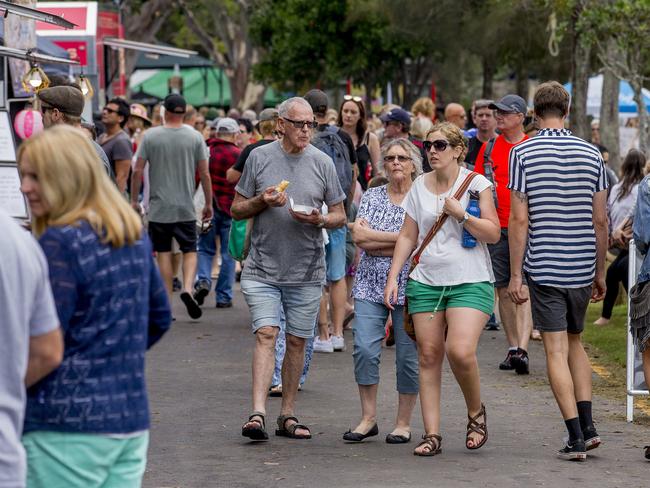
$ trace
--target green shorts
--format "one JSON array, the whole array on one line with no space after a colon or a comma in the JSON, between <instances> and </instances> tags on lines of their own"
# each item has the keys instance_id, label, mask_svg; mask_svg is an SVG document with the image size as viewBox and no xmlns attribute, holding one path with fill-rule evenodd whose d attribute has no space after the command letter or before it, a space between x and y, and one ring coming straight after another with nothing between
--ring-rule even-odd
<instances>
[{"instance_id":1,"label":"green shorts","mask_svg":"<svg viewBox=\"0 0 650 488\"><path fill-rule=\"evenodd\" d=\"M68 488L73 487L96 488L140 488L145 470L149 435L148 430L133 437L119 438L93 434L63 433L48 431L35 431L24 435L22 441L26 451L28 468L27 488Z\"/></svg>"},{"instance_id":2,"label":"green shorts","mask_svg":"<svg viewBox=\"0 0 650 488\"><path fill-rule=\"evenodd\" d=\"M406 288L406 295L408 299L408 310L409 314L422 313L433 313L451 308L471 308L479 310L489 315L493 313L495 301L494 288L493 284L489 282L468 283L446 286L433 286L409 279Z\"/></svg>"}]
</instances>

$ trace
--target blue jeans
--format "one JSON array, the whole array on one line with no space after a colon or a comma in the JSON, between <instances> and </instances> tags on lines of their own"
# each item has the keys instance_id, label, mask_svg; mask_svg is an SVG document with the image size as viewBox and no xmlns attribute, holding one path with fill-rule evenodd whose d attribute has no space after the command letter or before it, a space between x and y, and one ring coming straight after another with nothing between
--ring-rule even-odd
<instances>
[{"instance_id":1,"label":"blue jeans","mask_svg":"<svg viewBox=\"0 0 650 488\"><path fill-rule=\"evenodd\" d=\"M280 321L280 330L275 345L275 363L274 372L271 385L276 386L282 383L281 376L283 361L286 350L286 335L285 337L286 322L284 312L281 308ZM301 386L305 383L313 354L313 348L314 338L312 338L307 340L305 347L305 356L303 370L300 378L299 385Z\"/></svg>"},{"instance_id":2,"label":"blue jeans","mask_svg":"<svg viewBox=\"0 0 650 488\"><path fill-rule=\"evenodd\" d=\"M363 300L355 299L355 317L353 329L354 343L353 355L355 371L355 379L358 385L374 385L379 383L379 367L382 344L385 334L385 326L388 316L389 310L384 304ZM396 357L397 392L404 394L417 394L419 390L418 377L418 360L416 343L410 339L404 330L403 321L403 306L395 306L395 310L391 312L395 339Z\"/></svg>"},{"instance_id":3,"label":"blue jeans","mask_svg":"<svg viewBox=\"0 0 650 488\"><path fill-rule=\"evenodd\" d=\"M208 289L212 287L211 273L213 260L216 253L216 239L219 238L221 246L221 255L222 261L216 287L216 299L217 303L224 303L231 302L233 298L233 286L235 278L235 262L228 252L228 242L232 218L225 213L215 209L214 215L212 221L212 227L210 231L200 235L198 242L198 261L197 274L198 282L202 282L207 283Z\"/></svg>"}]
</instances>

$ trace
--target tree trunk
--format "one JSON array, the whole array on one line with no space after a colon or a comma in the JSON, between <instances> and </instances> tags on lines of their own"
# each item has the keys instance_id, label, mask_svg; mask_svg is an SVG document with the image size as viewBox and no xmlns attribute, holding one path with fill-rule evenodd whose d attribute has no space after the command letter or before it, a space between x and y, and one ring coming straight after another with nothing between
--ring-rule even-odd
<instances>
[{"instance_id":1,"label":"tree trunk","mask_svg":"<svg viewBox=\"0 0 650 488\"><path fill-rule=\"evenodd\" d=\"M634 99L637 105L639 124L639 148L642 152L646 153L648 149L649 136L648 131L650 129L649 124L649 116L648 111L643 99L642 89L643 87L642 82L639 78L635 78L629 81L634 91Z\"/></svg>"},{"instance_id":2,"label":"tree trunk","mask_svg":"<svg viewBox=\"0 0 650 488\"><path fill-rule=\"evenodd\" d=\"M165 24L169 17L174 12L175 0L147 0L141 4L138 10L134 11L131 5L134 2L125 1L122 16L126 39L141 42L154 42L157 34ZM127 81L134 70L138 56L141 52L128 49L125 53L125 72Z\"/></svg>"},{"instance_id":3,"label":"tree trunk","mask_svg":"<svg viewBox=\"0 0 650 488\"><path fill-rule=\"evenodd\" d=\"M572 133L576 136L588 140L590 139L590 127L587 115L587 95L590 70L590 55L591 47L579 37L576 42L574 53L573 66L573 74L571 100L571 110L570 115Z\"/></svg>"},{"instance_id":4,"label":"tree trunk","mask_svg":"<svg viewBox=\"0 0 650 488\"><path fill-rule=\"evenodd\" d=\"M483 76L482 91L482 97L485 99L493 99L493 91L494 69L493 64L487 56L483 56L482 61Z\"/></svg>"},{"instance_id":5,"label":"tree trunk","mask_svg":"<svg viewBox=\"0 0 650 488\"><path fill-rule=\"evenodd\" d=\"M516 76L516 90L517 94L525 100L529 99L528 98L528 76L526 68L521 66L517 69Z\"/></svg>"},{"instance_id":6,"label":"tree trunk","mask_svg":"<svg viewBox=\"0 0 650 488\"><path fill-rule=\"evenodd\" d=\"M618 171L621 162L619 128L619 95L620 81L611 70L606 67L603 74L603 87L601 99L600 120L600 134L601 144L608 149L609 157L608 164L611 169ZM619 54L616 46L616 42L613 40L608 42L607 49L607 55L609 59L613 59Z\"/></svg>"}]
</instances>

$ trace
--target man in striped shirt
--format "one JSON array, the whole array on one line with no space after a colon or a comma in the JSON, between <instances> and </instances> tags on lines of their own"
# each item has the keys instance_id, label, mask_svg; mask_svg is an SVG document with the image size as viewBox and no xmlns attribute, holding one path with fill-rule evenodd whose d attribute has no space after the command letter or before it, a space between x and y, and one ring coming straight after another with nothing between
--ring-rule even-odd
<instances>
[{"instance_id":1,"label":"man in striped shirt","mask_svg":"<svg viewBox=\"0 0 650 488\"><path fill-rule=\"evenodd\" d=\"M595 147L564 129L564 122L568 114L570 95L557 81L541 84L534 96L534 111L540 127L539 135L512 148L509 159L510 173L508 188L512 190L511 212L509 221L511 266L511 276L508 293L517 304L529 299L528 292L522 284L522 264L528 282L534 323L542 334L546 355L549 381L569 433L568 443L557 453L561 459L586 460L586 451L599 446L600 439L593 424L591 412L591 366L580 340L588 302L602 300L605 293L605 256L607 245L606 191L607 187L605 168L600 153Z\"/></svg>"}]
</instances>

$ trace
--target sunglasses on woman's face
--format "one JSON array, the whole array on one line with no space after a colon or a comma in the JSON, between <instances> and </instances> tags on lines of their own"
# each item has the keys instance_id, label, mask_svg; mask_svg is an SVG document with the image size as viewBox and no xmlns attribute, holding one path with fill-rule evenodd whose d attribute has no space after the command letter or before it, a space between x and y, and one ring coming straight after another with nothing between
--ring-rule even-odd
<instances>
[{"instance_id":1,"label":"sunglasses on woman's face","mask_svg":"<svg viewBox=\"0 0 650 488\"><path fill-rule=\"evenodd\" d=\"M342 98L344 98L344 101L353 101L359 103L360 103L364 100L362 98L358 96L346 95Z\"/></svg>"},{"instance_id":2,"label":"sunglasses on woman's face","mask_svg":"<svg viewBox=\"0 0 650 488\"><path fill-rule=\"evenodd\" d=\"M423 141L423 146L426 152L430 151L432 147L438 152L444 152L447 148L450 145L448 141L444 140L439 140L431 141Z\"/></svg>"},{"instance_id":3,"label":"sunglasses on woman's face","mask_svg":"<svg viewBox=\"0 0 650 488\"><path fill-rule=\"evenodd\" d=\"M412 158L402 155L387 155L383 157L383 161L386 163L391 162L396 160L400 163L406 163L406 162L411 160Z\"/></svg>"}]
</instances>

